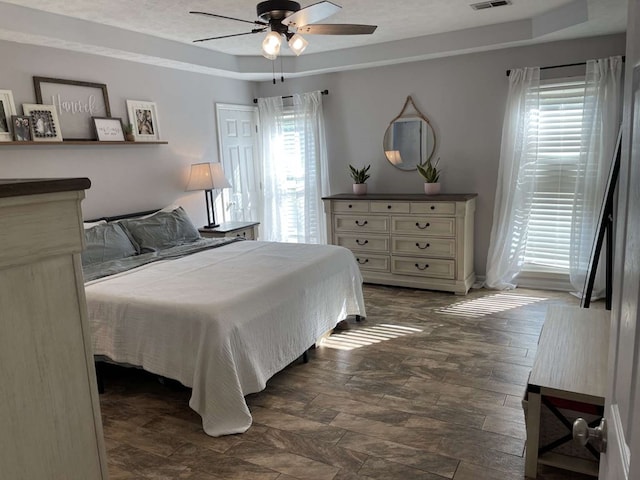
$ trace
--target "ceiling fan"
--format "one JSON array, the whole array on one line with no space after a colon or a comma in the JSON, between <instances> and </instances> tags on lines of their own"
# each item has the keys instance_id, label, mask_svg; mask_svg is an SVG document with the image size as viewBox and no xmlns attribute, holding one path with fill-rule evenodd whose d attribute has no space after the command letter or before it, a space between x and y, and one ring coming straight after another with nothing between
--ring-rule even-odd
<instances>
[{"instance_id":1,"label":"ceiling fan","mask_svg":"<svg viewBox=\"0 0 640 480\"><path fill-rule=\"evenodd\" d=\"M278 56L282 42L282 36L286 38L290 48L298 56L304 51L308 44L307 40L302 37L301 33L327 35L349 35L372 34L378 26L372 25L346 24L319 24L315 23L337 13L342 7L328 1L322 1L302 8L298 2L286 0L269 0L257 3L257 12L258 20L247 20L200 11L190 11L189 13L243 22L257 25L251 31L242 33L211 37L195 40L194 43L237 36L254 34L269 31L262 43L262 54L267 58L273 60Z\"/></svg>"}]
</instances>

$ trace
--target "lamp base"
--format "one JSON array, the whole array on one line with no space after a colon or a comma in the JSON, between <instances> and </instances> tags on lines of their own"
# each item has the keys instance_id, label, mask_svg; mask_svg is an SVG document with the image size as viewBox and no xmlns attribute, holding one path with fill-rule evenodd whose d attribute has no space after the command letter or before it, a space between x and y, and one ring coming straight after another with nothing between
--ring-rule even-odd
<instances>
[{"instance_id":1,"label":"lamp base","mask_svg":"<svg viewBox=\"0 0 640 480\"><path fill-rule=\"evenodd\" d=\"M201 228L208 229L212 229L216 228L220 226L220 224L209 224L211 225L206 225L203 227Z\"/></svg>"}]
</instances>

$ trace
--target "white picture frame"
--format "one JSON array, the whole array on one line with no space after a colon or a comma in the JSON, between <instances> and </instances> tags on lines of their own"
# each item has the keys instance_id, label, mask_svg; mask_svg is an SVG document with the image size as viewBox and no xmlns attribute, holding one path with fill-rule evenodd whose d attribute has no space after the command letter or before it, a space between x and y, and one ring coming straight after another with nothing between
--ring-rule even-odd
<instances>
[{"instance_id":1,"label":"white picture frame","mask_svg":"<svg viewBox=\"0 0 640 480\"><path fill-rule=\"evenodd\" d=\"M108 142L125 142L125 137L121 119L117 117L92 117L93 126L98 141Z\"/></svg>"},{"instance_id":2,"label":"white picture frame","mask_svg":"<svg viewBox=\"0 0 640 480\"><path fill-rule=\"evenodd\" d=\"M63 140L60 125L58 118L57 111L54 105L32 104L22 104L24 115L30 116L33 130L33 141L49 141L60 142Z\"/></svg>"},{"instance_id":3,"label":"white picture frame","mask_svg":"<svg viewBox=\"0 0 640 480\"><path fill-rule=\"evenodd\" d=\"M160 141L160 133L156 103L154 102L131 100L126 100L129 122L133 127L133 133L136 141Z\"/></svg>"},{"instance_id":4,"label":"white picture frame","mask_svg":"<svg viewBox=\"0 0 640 480\"><path fill-rule=\"evenodd\" d=\"M13 139L11 124L12 115L13 116L17 114L14 101L14 98L11 90L0 90L0 141L5 142L12 141Z\"/></svg>"}]
</instances>

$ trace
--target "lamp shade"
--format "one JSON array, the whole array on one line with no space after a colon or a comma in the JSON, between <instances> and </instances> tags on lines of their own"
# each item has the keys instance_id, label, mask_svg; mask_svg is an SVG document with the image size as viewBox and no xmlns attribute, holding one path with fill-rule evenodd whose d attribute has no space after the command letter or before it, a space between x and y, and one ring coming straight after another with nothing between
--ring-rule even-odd
<instances>
[{"instance_id":1,"label":"lamp shade","mask_svg":"<svg viewBox=\"0 0 640 480\"><path fill-rule=\"evenodd\" d=\"M265 37L262 43L262 48L263 56L270 60L274 60L278 56L280 49L282 41L281 36L277 32L271 31Z\"/></svg>"},{"instance_id":2,"label":"lamp shade","mask_svg":"<svg viewBox=\"0 0 640 480\"><path fill-rule=\"evenodd\" d=\"M400 151L396 150L388 150L384 153L391 164L395 165L397 165L403 162L401 156Z\"/></svg>"},{"instance_id":3,"label":"lamp shade","mask_svg":"<svg viewBox=\"0 0 640 480\"><path fill-rule=\"evenodd\" d=\"M291 50L298 56L305 50L308 45L308 42L301 35L296 33L289 39L288 43Z\"/></svg>"},{"instance_id":4,"label":"lamp shade","mask_svg":"<svg viewBox=\"0 0 640 480\"><path fill-rule=\"evenodd\" d=\"M231 185L224 175L221 164L219 163L200 163L196 164L192 164L188 183L185 191L208 190L226 188L230 188Z\"/></svg>"}]
</instances>

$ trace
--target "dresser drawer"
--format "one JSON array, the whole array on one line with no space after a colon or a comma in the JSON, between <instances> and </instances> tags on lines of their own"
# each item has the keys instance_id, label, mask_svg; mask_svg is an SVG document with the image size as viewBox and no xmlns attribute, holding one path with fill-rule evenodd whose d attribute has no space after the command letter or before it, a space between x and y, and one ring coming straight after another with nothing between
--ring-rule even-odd
<instances>
[{"instance_id":1,"label":"dresser drawer","mask_svg":"<svg viewBox=\"0 0 640 480\"><path fill-rule=\"evenodd\" d=\"M413 217L392 217L391 222L391 232L397 234L436 236L446 236L451 237L455 236L455 218L422 216L415 216Z\"/></svg>"},{"instance_id":2,"label":"dresser drawer","mask_svg":"<svg viewBox=\"0 0 640 480\"><path fill-rule=\"evenodd\" d=\"M335 241L337 245L345 247L353 251L367 251L387 253L389 252L389 238L386 236L379 236L367 234L366 233L361 235L355 235L337 234L335 237Z\"/></svg>"},{"instance_id":3,"label":"dresser drawer","mask_svg":"<svg viewBox=\"0 0 640 480\"><path fill-rule=\"evenodd\" d=\"M336 213L349 213L347 212L364 213L369 212L369 201L334 201L332 205L333 211Z\"/></svg>"},{"instance_id":4,"label":"dresser drawer","mask_svg":"<svg viewBox=\"0 0 640 480\"><path fill-rule=\"evenodd\" d=\"M334 225L336 232L366 232L389 233L389 217L383 216L361 215L334 215Z\"/></svg>"},{"instance_id":5,"label":"dresser drawer","mask_svg":"<svg viewBox=\"0 0 640 480\"><path fill-rule=\"evenodd\" d=\"M409 257L401 257L391 256L391 272L395 274L408 275L447 279L451 279L455 278L455 260L449 260L429 258Z\"/></svg>"},{"instance_id":6,"label":"dresser drawer","mask_svg":"<svg viewBox=\"0 0 640 480\"><path fill-rule=\"evenodd\" d=\"M390 258L388 256L376 255L372 255L365 253L358 252L360 253L354 253L355 257L360 269L368 271L389 272L390 270L389 266L390 262Z\"/></svg>"},{"instance_id":7,"label":"dresser drawer","mask_svg":"<svg viewBox=\"0 0 640 480\"><path fill-rule=\"evenodd\" d=\"M387 202L379 201L372 201L370 204L370 211L376 213L410 213L410 204L407 202L397 202L391 201Z\"/></svg>"},{"instance_id":8,"label":"dresser drawer","mask_svg":"<svg viewBox=\"0 0 640 480\"><path fill-rule=\"evenodd\" d=\"M238 237L243 238L249 240L255 240L254 228L252 227L246 229L235 231L225 236L229 237Z\"/></svg>"},{"instance_id":9,"label":"dresser drawer","mask_svg":"<svg viewBox=\"0 0 640 480\"><path fill-rule=\"evenodd\" d=\"M413 214L425 214L448 215L455 215L456 209L455 203L451 202L412 202L411 205L410 212Z\"/></svg>"},{"instance_id":10,"label":"dresser drawer","mask_svg":"<svg viewBox=\"0 0 640 480\"><path fill-rule=\"evenodd\" d=\"M455 258L456 248L456 243L454 238L439 238L411 237L398 236L392 237L391 244L391 254L418 255Z\"/></svg>"}]
</instances>

